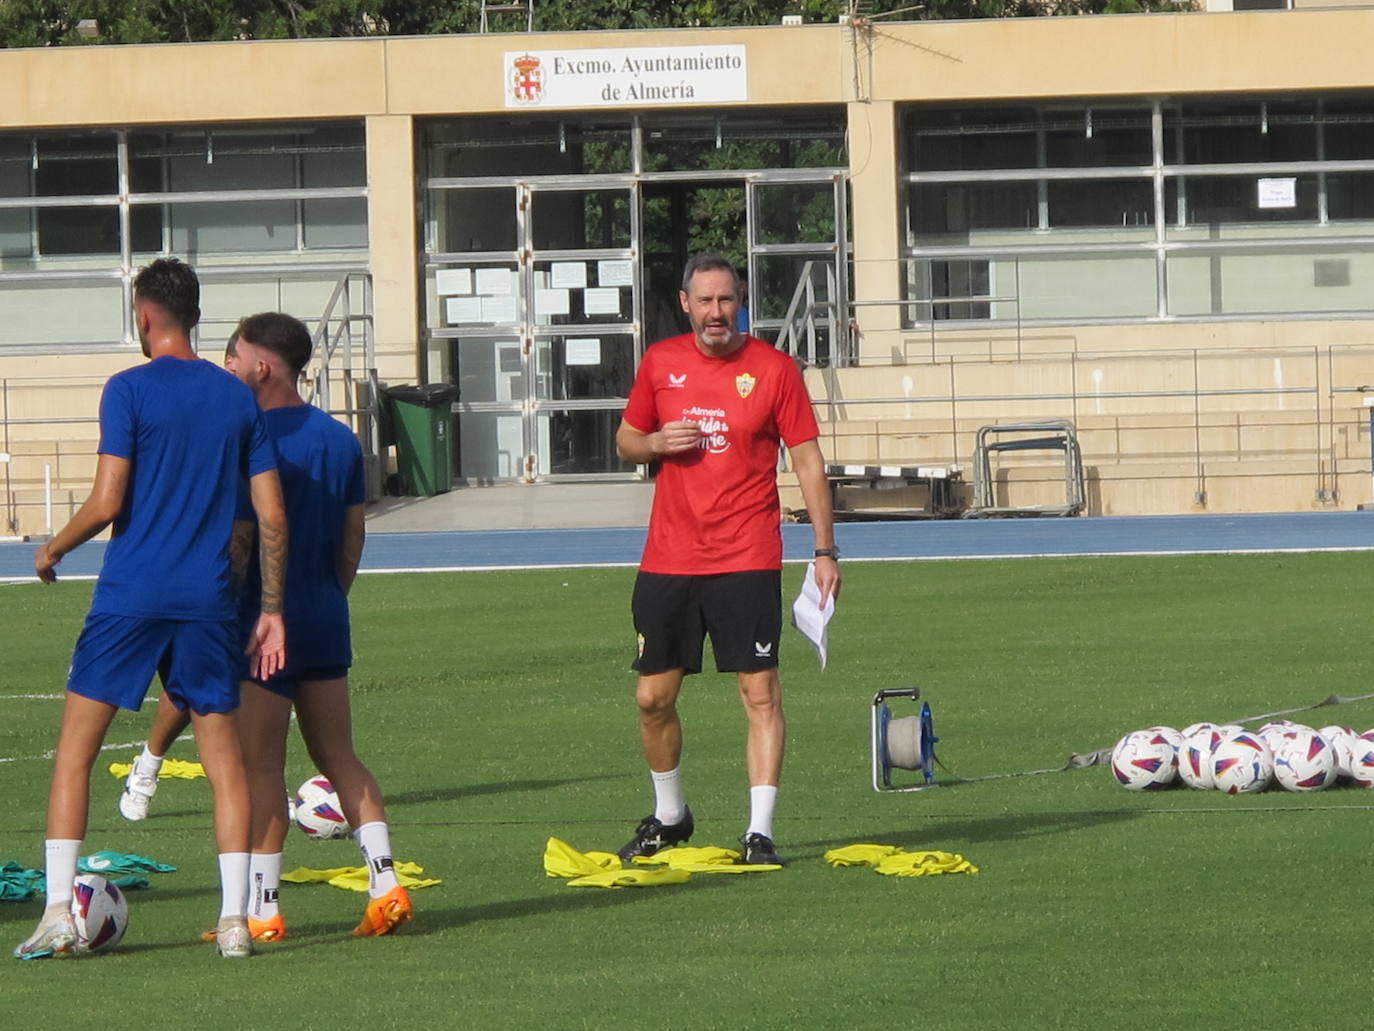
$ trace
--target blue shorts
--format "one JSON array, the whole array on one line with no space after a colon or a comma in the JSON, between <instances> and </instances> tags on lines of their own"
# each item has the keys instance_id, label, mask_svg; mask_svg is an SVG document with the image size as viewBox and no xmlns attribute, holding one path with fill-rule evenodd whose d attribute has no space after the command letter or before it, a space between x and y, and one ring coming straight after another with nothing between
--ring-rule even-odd
<instances>
[{"instance_id":1,"label":"blue shorts","mask_svg":"<svg viewBox=\"0 0 1374 1031\"><path fill-rule=\"evenodd\" d=\"M239 678L243 681L250 681L294 701L301 683L345 678L352 663L350 628L345 620L343 624L289 618L285 625L287 666L265 681L251 675L252 657L245 653L258 617L257 610L240 612L238 627L240 638Z\"/></svg>"},{"instance_id":2,"label":"blue shorts","mask_svg":"<svg viewBox=\"0 0 1374 1031\"><path fill-rule=\"evenodd\" d=\"M306 683L343 679L348 676L349 666L335 666L287 667L265 680L246 676L246 679L274 693L294 701L298 696L302 685Z\"/></svg>"},{"instance_id":3,"label":"blue shorts","mask_svg":"<svg viewBox=\"0 0 1374 1031\"><path fill-rule=\"evenodd\" d=\"M238 706L238 665L239 639L235 622L190 621L136 617L90 612L75 647L68 678L68 690L83 697L132 710L139 710L155 672L160 677L165 691L179 710L189 708L198 715L233 712Z\"/></svg>"}]
</instances>

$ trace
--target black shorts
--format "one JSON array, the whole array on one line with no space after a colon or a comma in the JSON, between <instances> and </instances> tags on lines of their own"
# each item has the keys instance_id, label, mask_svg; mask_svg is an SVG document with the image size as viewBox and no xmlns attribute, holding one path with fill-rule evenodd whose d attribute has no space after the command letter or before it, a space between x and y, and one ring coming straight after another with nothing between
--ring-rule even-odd
<instances>
[{"instance_id":1,"label":"black shorts","mask_svg":"<svg viewBox=\"0 0 1374 1031\"><path fill-rule=\"evenodd\" d=\"M775 668L778 664L782 617L780 569L697 576L640 572L635 583L631 606L639 653L631 668L642 674L653 674L681 668L689 674L701 672L704 637L709 633L718 672L750 672Z\"/></svg>"}]
</instances>

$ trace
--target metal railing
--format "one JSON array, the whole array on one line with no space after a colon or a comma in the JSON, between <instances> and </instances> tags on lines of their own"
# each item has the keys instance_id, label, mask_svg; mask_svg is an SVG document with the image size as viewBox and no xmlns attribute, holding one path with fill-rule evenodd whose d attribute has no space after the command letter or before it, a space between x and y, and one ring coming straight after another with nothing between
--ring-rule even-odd
<instances>
[{"instance_id":1,"label":"metal railing","mask_svg":"<svg viewBox=\"0 0 1374 1031\"><path fill-rule=\"evenodd\" d=\"M1363 411L1341 398L1356 393L1374 394L1374 344L1331 347L1084 352L1028 357L1012 363L975 358L946 358L921 368L926 379L943 378L945 389L876 396L839 396L836 373L824 374L815 402L827 454L853 454L871 430L872 459L890 463L968 463L981 425L1030 419L1069 418L1079 427L1085 461L1099 466L1173 462L1190 469L1195 504L1207 504L1209 466L1274 460L1290 464L1310 477L1313 501L1335 503L1339 475L1369 456L1367 446L1352 448L1365 431ZM1040 382L1050 388L1024 392L997 388L1011 378ZM907 453L894 443L906 433L920 452ZM1259 386L1260 364L1281 384ZM1369 384L1348 381L1356 367L1371 380ZM1117 376L1101 374L1121 362L1132 365ZM893 366L893 377L909 376L912 366ZM1107 381L1126 377L1120 390Z\"/></svg>"},{"instance_id":2,"label":"metal railing","mask_svg":"<svg viewBox=\"0 0 1374 1031\"><path fill-rule=\"evenodd\" d=\"M337 417L344 417L357 436L363 448L369 500L381 495L382 470L380 457L382 453L380 395L376 367L371 276L364 273L343 276L335 287L313 333L314 355L308 374L307 400Z\"/></svg>"},{"instance_id":3,"label":"metal railing","mask_svg":"<svg viewBox=\"0 0 1374 1031\"><path fill-rule=\"evenodd\" d=\"M53 530L53 511L61 493L68 493L68 507L75 503L72 492L89 488L88 463L98 431L97 402L104 378L81 376L73 377L0 377L0 466L3 479L5 528L16 533L22 522L20 509L33 504L19 501L20 495L41 490L45 531ZM303 392L309 402L346 421L358 436L364 452L369 498L381 495L381 426L376 368L371 279L366 272L348 271L339 278L321 315L313 321L314 356L306 372ZM55 391L81 392L90 395L82 401L60 405L61 411L90 413L61 415L17 414L23 410L59 409L50 399ZM227 329L237 320L207 319L200 330L202 340L208 327ZM64 472L63 464L79 460L81 475ZM91 427L84 437L75 427ZM247 270L234 270L241 279Z\"/></svg>"},{"instance_id":4,"label":"metal railing","mask_svg":"<svg viewBox=\"0 0 1374 1031\"><path fill-rule=\"evenodd\" d=\"M803 265L776 340L778 349L801 359L811 366L848 364L852 357L851 340L848 330L851 320L847 313L842 320L836 303L837 285L833 261L808 260ZM817 269L824 274L824 296L817 297Z\"/></svg>"}]
</instances>

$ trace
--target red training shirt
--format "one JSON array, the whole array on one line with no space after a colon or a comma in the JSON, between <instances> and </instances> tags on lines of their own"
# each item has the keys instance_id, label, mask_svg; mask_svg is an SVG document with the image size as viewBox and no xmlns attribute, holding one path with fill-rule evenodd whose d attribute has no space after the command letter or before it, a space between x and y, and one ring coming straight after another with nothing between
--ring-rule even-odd
<instances>
[{"instance_id":1,"label":"red training shirt","mask_svg":"<svg viewBox=\"0 0 1374 1031\"><path fill-rule=\"evenodd\" d=\"M635 429L648 434L675 420L698 422L703 432L698 450L661 458L641 568L645 572L699 575L781 568L780 508L776 479L779 440L790 447L818 437L819 431L800 372L791 357L753 336L726 358L703 355L691 333L659 341L645 351L622 418Z\"/></svg>"}]
</instances>

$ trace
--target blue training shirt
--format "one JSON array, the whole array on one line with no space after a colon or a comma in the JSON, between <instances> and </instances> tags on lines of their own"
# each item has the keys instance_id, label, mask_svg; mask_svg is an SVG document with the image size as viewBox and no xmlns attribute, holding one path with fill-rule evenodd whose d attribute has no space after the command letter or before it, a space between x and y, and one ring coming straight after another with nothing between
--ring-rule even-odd
<instances>
[{"instance_id":1,"label":"blue training shirt","mask_svg":"<svg viewBox=\"0 0 1374 1031\"><path fill-rule=\"evenodd\" d=\"M275 467L275 458L262 416L251 391L226 371L207 361L163 356L108 379L100 403L100 453L129 460L130 478L96 586L91 611L105 614L200 621L221 621L235 618L228 549L240 482Z\"/></svg>"},{"instance_id":2,"label":"blue training shirt","mask_svg":"<svg viewBox=\"0 0 1374 1031\"><path fill-rule=\"evenodd\" d=\"M269 409L264 414L268 434L275 446L288 522L288 553L283 613L287 631L288 660L293 669L351 664L348 600L337 575L346 508L366 502L362 450L352 431L317 407L303 404ZM261 572L258 562L251 562L239 614L246 627L257 614L261 590ZM253 512L241 492L238 518L253 519Z\"/></svg>"}]
</instances>

